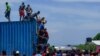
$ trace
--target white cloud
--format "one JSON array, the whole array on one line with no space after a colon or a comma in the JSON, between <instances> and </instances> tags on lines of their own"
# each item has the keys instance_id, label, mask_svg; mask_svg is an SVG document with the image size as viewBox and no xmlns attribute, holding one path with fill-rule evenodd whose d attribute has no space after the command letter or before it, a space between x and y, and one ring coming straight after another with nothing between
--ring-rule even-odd
<instances>
[{"instance_id":1,"label":"white cloud","mask_svg":"<svg viewBox=\"0 0 100 56\"><path fill-rule=\"evenodd\" d=\"M54 0L52 1L59 2L100 2L100 0Z\"/></svg>"}]
</instances>

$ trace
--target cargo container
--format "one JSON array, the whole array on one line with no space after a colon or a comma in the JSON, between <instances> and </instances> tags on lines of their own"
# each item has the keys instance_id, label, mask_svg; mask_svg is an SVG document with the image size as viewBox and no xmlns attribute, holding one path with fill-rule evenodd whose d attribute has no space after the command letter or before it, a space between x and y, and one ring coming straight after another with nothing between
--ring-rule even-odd
<instances>
[{"instance_id":1,"label":"cargo container","mask_svg":"<svg viewBox=\"0 0 100 56\"><path fill-rule=\"evenodd\" d=\"M15 51L19 51L21 55L22 56L22 54L25 54L27 56L32 56L32 53L36 51L37 39L36 28L37 30L36 26L37 24L35 20L31 22L27 21L23 22L25 21L21 22L22 21L18 22L20 21L16 22L0 22L0 52L1 54L3 50L6 51L7 55L11 56L14 50Z\"/></svg>"}]
</instances>

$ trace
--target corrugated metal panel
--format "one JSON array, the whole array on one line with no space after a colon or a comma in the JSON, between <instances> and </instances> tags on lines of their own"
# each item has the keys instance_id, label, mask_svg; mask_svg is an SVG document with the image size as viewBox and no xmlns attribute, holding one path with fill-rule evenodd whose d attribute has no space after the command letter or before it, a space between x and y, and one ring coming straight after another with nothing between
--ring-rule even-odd
<instances>
[{"instance_id":1,"label":"corrugated metal panel","mask_svg":"<svg viewBox=\"0 0 100 56\"><path fill-rule=\"evenodd\" d=\"M2 50L6 50L8 55L11 55L12 52L17 50L20 51L21 54L27 54L28 56L32 56L32 53L35 51L36 47L35 46L37 41L36 30L36 21L32 21L34 22L4 22L0 23L0 53Z\"/></svg>"}]
</instances>

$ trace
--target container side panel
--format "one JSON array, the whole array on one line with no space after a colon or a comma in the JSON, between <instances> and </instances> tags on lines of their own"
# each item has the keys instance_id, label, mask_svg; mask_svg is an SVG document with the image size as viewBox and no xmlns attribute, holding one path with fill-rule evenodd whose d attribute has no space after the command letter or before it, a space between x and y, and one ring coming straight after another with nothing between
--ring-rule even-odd
<instances>
[{"instance_id":1,"label":"container side panel","mask_svg":"<svg viewBox=\"0 0 100 56\"><path fill-rule=\"evenodd\" d=\"M35 21L33 22L18 22L4 23L0 23L0 54L4 49L6 51L8 55L10 55L14 52L12 51L18 51L22 54L26 54L28 56L32 56L32 53L35 52L36 45L37 41L36 30L36 22Z\"/></svg>"}]
</instances>

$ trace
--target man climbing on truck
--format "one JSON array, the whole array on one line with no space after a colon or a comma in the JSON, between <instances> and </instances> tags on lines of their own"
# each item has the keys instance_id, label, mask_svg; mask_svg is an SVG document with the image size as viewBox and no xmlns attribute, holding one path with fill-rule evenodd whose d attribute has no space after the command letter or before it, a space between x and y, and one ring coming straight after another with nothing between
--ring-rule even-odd
<instances>
[{"instance_id":1,"label":"man climbing on truck","mask_svg":"<svg viewBox=\"0 0 100 56\"><path fill-rule=\"evenodd\" d=\"M10 15L11 9L8 3L9 2L4 3L6 4L6 7L5 16L8 20L10 23Z\"/></svg>"}]
</instances>

